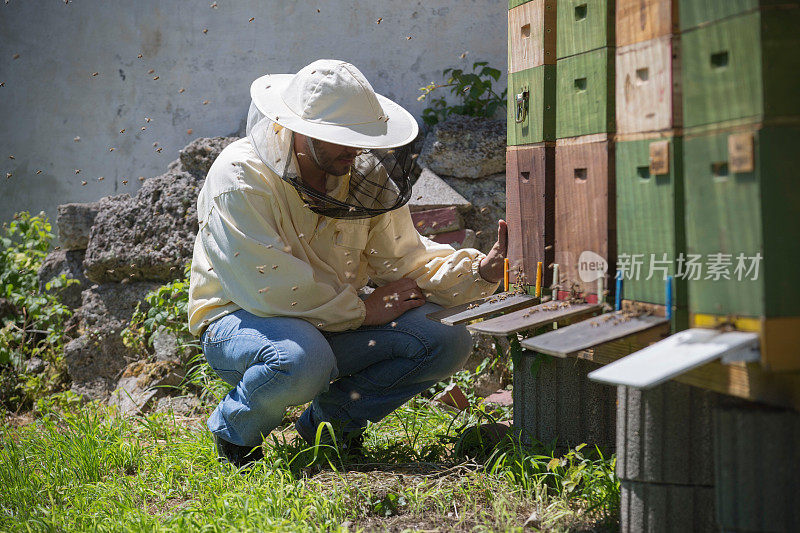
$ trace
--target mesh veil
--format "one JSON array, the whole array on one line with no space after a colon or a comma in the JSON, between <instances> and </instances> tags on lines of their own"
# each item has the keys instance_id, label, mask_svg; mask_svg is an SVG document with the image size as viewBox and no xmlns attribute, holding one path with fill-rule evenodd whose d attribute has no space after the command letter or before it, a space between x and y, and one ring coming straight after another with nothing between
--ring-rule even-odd
<instances>
[{"instance_id":1,"label":"mesh veil","mask_svg":"<svg viewBox=\"0 0 800 533\"><path fill-rule=\"evenodd\" d=\"M295 188L308 207L316 213L333 218L370 218L401 207L409 200L411 193L410 175L413 167L411 144L389 149L364 149L357 155L349 173L338 178L347 181L347 190L336 187L332 192L335 196L317 191L303 182L292 164L294 135L258 110L255 104L251 103L248 117L246 134L261 160L275 173Z\"/></svg>"}]
</instances>

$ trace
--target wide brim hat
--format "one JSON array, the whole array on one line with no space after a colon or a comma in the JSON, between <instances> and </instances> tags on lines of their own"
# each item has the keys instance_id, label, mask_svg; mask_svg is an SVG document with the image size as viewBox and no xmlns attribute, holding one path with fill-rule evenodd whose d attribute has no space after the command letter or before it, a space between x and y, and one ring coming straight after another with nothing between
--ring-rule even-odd
<instances>
[{"instance_id":1,"label":"wide brim hat","mask_svg":"<svg viewBox=\"0 0 800 533\"><path fill-rule=\"evenodd\" d=\"M414 117L399 105L388 98L376 93L361 72L352 64L337 60L317 60L294 74L269 74L258 78L252 83L250 91L254 105L269 119L292 131L320 140L349 147L380 149L399 147L412 142L418 135L419 127Z\"/></svg>"}]
</instances>

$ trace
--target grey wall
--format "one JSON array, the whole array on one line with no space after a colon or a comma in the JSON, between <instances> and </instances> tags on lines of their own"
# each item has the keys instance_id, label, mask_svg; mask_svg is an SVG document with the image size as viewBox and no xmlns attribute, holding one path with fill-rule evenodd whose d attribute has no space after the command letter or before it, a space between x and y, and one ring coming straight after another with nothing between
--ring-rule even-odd
<instances>
[{"instance_id":1,"label":"grey wall","mask_svg":"<svg viewBox=\"0 0 800 533\"><path fill-rule=\"evenodd\" d=\"M95 200L106 195L137 191L140 177L160 175L179 150L196 137L225 135L240 130L248 108L250 82L261 74L294 72L319 57L348 60L362 70L377 91L397 101L418 117L426 104L418 101L419 87L441 79L441 69L456 66L469 69L474 61L484 60L505 73L507 0L322 0L297 2L286 0L216 0L217 8L209 7L214 0L68 0L8 0L0 8L0 111L0 222L9 220L15 211L46 211L53 219L57 204ZM154 141L164 150L157 154Z\"/></svg>"}]
</instances>

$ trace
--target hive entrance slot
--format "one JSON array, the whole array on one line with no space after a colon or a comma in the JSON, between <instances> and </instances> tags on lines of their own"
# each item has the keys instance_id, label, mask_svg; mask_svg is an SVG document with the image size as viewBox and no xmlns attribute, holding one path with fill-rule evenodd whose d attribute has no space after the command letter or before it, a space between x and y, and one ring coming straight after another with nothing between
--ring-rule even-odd
<instances>
[{"instance_id":1,"label":"hive entrance slot","mask_svg":"<svg viewBox=\"0 0 800 533\"><path fill-rule=\"evenodd\" d=\"M711 164L711 172L714 179L727 179L729 174L728 163L726 162L715 162Z\"/></svg>"},{"instance_id":2,"label":"hive entrance slot","mask_svg":"<svg viewBox=\"0 0 800 533\"><path fill-rule=\"evenodd\" d=\"M531 27L530 24L526 24L521 27L520 31L521 33L521 37L524 39L530 38L531 31Z\"/></svg>"},{"instance_id":3,"label":"hive entrance slot","mask_svg":"<svg viewBox=\"0 0 800 533\"><path fill-rule=\"evenodd\" d=\"M582 4L575 7L575 19L576 21L585 20L587 16L587 4Z\"/></svg>"},{"instance_id":4,"label":"hive entrance slot","mask_svg":"<svg viewBox=\"0 0 800 533\"><path fill-rule=\"evenodd\" d=\"M530 172L525 171L521 171L523 172L520 172L521 179L525 182L527 182L530 178Z\"/></svg>"},{"instance_id":5,"label":"hive entrance slot","mask_svg":"<svg viewBox=\"0 0 800 533\"><path fill-rule=\"evenodd\" d=\"M712 68L717 69L724 68L728 66L729 60L729 55L728 51L723 51L711 54L710 59Z\"/></svg>"},{"instance_id":6,"label":"hive entrance slot","mask_svg":"<svg viewBox=\"0 0 800 533\"><path fill-rule=\"evenodd\" d=\"M636 70L636 75L637 83L642 83L646 82L649 78L649 69L645 67L646 68L641 68Z\"/></svg>"},{"instance_id":7,"label":"hive entrance slot","mask_svg":"<svg viewBox=\"0 0 800 533\"><path fill-rule=\"evenodd\" d=\"M574 84L576 91L586 91L587 87L587 78L583 77L585 78L581 78L575 79Z\"/></svg>"},{"instance_id":8,"label":"hive entrance slot","mask_svg":"<svg viewBox=\"0 0 800 533\"><path fill-rule=\"evenodd\" d=\"M574 171L574 178L579 181L583 181L587 180L588 172L587 168L575 168Z\"/></svg>"},{"instance_id":9,"label":"hive entrance slot","mask_svg":"<svg viewBox=\"0 0 800 533\"><path fill-rule=\"evenodd\" d=\"M646 180L650 178L649 166L639 166L636 170L637 174L640 179Z\"/></svg>"}]
</instances>

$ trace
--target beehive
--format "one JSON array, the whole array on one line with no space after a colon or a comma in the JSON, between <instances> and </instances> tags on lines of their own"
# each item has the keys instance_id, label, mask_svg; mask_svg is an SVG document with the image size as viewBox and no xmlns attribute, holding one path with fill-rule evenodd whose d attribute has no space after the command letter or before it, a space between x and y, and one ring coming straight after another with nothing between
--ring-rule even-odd
<instances>
[{"instance_id":1,"label":"beehive","mask_svg":"<svg viewBox=\"0 0 800 533\"><path fill-rule=\"evenodd\" d=\"M554 211L555 147L553 143L541 144L508 148L506 162L506 220L509 226L509 249L508 256L510 261L512 280L516 281L517 268L521 267L529 284L536 282L537 262L541 261L546 265L553 262L554 220ZM543 280L545 286L550 286L552 270L545 269Z\"/></svg>"},{"instance_id":2,"label":"beehive","mask_svg":"<svg viewBox=\"0 0 800 533\"><path fill-rule=\"evenodd\" d=\"M559 59L601 48L614 45L614 0L558 0L557 55Z\"/></svg>"},{"instance_id":3,"label":"beehive","mask_svg":"<svg viewBox=\"0 0 800 533\"><path fill-rule=\"evenodd\" d=\"M514 73L508 74L507 121L508 145L514 145L531 144L555 140L556 120L556 78L554 65L543 65Z\"/></svg>"},{"instance_id":4,"label":"beehive","mask_svg":"<svg viewBox=\"0 0 800 533\"><path fill-rule=\"evenodd\" d=\"M614 75L614 49L606 47L576 55L558 61L557 103L556 135L559 139L614 131L615 108L614 103L615 92Z\"/></svg>"},{"instance_id":5,"label":"beehive","mask_svg":"<svg viewBox=\"0 0 800 533\"><path fill-rule=\"evenodd\" d=\"M533 0L508 10L508 73L514 73L545 64L555 65L556 60L556 0Z\"/></svg>"},{"instance_id":6,"label":"beehive","mask_svg":"<svg viewBox=\"0 0 800 533\"><path fill-rule=\"evenodd\" d=\"M678 0L616 0L616 45L619 47L672 35L678 33Z\"/></svg>"}]
</instances>

